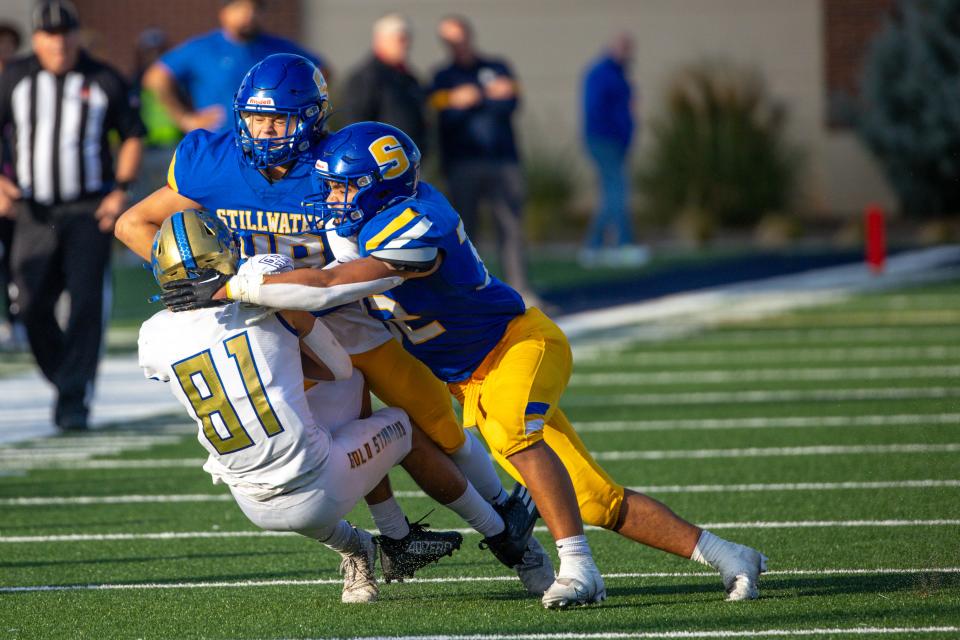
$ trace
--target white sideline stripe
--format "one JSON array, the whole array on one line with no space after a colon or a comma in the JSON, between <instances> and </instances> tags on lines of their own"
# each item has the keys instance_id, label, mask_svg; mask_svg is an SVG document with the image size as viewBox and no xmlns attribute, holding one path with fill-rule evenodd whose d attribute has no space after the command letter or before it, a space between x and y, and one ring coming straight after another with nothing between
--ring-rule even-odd
<instances>
[{"instance_id":1,"label":"white sideline stripe","mask_svg":"<svg viewBox=\"0 0 960 640\"><path fill-rule=\"evenodd\" d=\"M827 328L779 327L748 329L720 330L713 334L704 337L703 341L711 343L756 344L801 344L813 341L836 342L899 342L920 339L939 339L960 337L960 330L957 326L901 328L882 326L866 326L859 328L843 327Z\"/></svg>"},{"instance_id":2,"label":"white sideline stripe","mask_svg":"<svg viewBox=\"0 0 960 640\"><path fill-rule=\"evenodd\" d=\"M633 372L573 374L570 384L574 386L620 386L686 384L720 384L736 382L791 382L852 380L894 380L941 377L954 377L960 375L960 366L932 366L894 367L809 368L744 370L721 370L642 372Z\"/></svg>"},{"instance_id":3,"label":"white sideline stripe","mask_svg":"<svg viewBox=\"0 0 960 640\"><path fill-rule=\"evenodd\" d=\"M0 537L0 543L94 542L145 540L219 539L226 538L275 537L295 537L300 534L289 532L267 531L200 531L196 532L115 533L101 534L73 534L38 536L12 536ZM698 525L703 528L716 530L725 529L766 529L884 527L943 526L960 526L960 519L910 520L892 520L812 521L762 521L705 523ZM480 535L471 528L448 529L465 535ZM547 533L548 529L542 525L534 528L534 532ZM587 526L586 530L601 531L601 527ZM370 532L377 533L376 529Z\"/></svg>"},{"instance_id":4,"label":"white sideline stripe","mask_svg":"<svg viewBox=\"0 0 960 640\"><path fill-rule=\"evenodd\" d=\"M821 482L759 484L669 485L630 486L631 490L646 493L709 493L810 490L927 488L949 488L960 487L960 480L929 480L879 481L864 482L854 481L829 483ZM139 495L7 498L0 499L0 506L67 506L113 504L216 502L229 502L233 500L231 494L175 494L171 495ZM407 499L424 498L428 497L422 490L393 491L394 497Z\"/></svg>"},{"instance_id":5,"label":"white sideline stripe","mask_svg":"<svg viewBox=\"0 0 960 640\"><path fill-rule=\"evenodd\" d=\"M916 388L871 388L849 389L770 390L725 391L721 392L690 392L643 394L612 394L580 395L569 394L564 398L563 405L585 407L628 405L725 404L801 401L844 401L937 398L960 397L960 388L936 387Z\"/></svg>"},{"instance_id":6,"label":"white sideline stripe","mask_svg":"<svg viewBox=\"0 0 960 640\"><path fill-rule=\"evenodd\" d=\"M944 344L919 347L865 347L812 349L808 348L784 349L780 348L728 350L644 350L640 352L624 354L613 352L592 351L575 359L576 365L593 366L644 366L663 365L682 366L715 364L741 366L748 364L815 362L879 361L913 359L926 359L935 360L960 358L960 348Z\"/></svg>"},{"instance_id":7,"label":"white sideline stripe","mask_svg":"<svg viewBox=\"0 0 960 640\"><path fill-rule=\"evenodd\" d=\"M204 582L111 584L14 586L0 588L0 593L50 591L108 590L206 588L234 587L238 588L264 586L295 586L342 585L342 579L278 579L274 580L263 580ZM793 569L766 571L763 576L816 576L839 575L903 575L960 573L960 567L924 568L828 569ZM713 578L718 574L709 572L629 572L603 574L604 579L670 578ZM428 583L508 582L517 579L512 576L455 576L442 578L411 578L409 582Z\"/></svg>"},{"instance_id":8,"label":"white sideline stripe","mask_svg":"<svg viewBox=\"0 0 960 640\"><path fill-rule=\"evenodd\" d=\"M654 431L679 429L690 430L784 428L848 427L900 426L960 425L960 413L944 413L942 414L916 414L837 416L810 416L766 417L707 419L677 419L626 421L577 421L575 426L578 432Z\"/></svg>"},{"instance_id":9,"label":"white sideline stripe","mask_svg":"<svg viewBox=\"0 0 960 640\"><path fill-rule=\"evenodd\" d=\"M862 445L830 445L783 447L714 449L687 450L613 451L591 452L595 460L644 460L730 458L791 456L908 453L939 453L960 451L960 443L949 443L932 445L924 444Z\"/></svg>"}]
</instances>

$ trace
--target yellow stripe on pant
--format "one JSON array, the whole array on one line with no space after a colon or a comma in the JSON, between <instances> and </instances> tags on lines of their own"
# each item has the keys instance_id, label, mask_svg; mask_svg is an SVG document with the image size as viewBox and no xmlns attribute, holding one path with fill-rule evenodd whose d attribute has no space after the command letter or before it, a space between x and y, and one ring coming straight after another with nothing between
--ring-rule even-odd
<instances>
[{"instance_id":1,"label":"yellow stripe on pant","mask_svg":"<svg viewBox=\"0 0 960 640\"><path fill-rule=\"evenodd\" d=\"M624 493L623 487L612 480L592 457L558 404L572 371L572 356L567 338L553 322L537 309L532 308L511 322L501 340L468 380L447 385L464 407L464 425L478 427L490 447L497 462L518 481L523 482L519 474L506 458L541 440L545 441L563 462L573 481L584 523L611 529L616 525Z\"/></svg>"}]
</instances>

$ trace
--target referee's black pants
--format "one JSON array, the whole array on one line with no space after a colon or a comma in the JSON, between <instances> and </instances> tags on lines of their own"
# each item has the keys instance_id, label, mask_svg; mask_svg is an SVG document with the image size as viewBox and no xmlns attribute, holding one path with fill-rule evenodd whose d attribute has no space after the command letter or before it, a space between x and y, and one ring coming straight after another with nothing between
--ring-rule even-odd
<instances>
[{"instance_id":1,"label":"referee's black pants","mask_svg":"<svg viewBox=\"0 0 960 640\"><path fill-rule=\"evenodd\" d=\"M18 303L32 352L44 376L56 387L58 394L54 417L58 427L83 428L86 424L107 316L104 301L112 235L99 230L94 214L99 198L52 206L26 202L19 213L13 239L12 262L13 278L19 289ZM55 316L55 304L64 290L70 295L69 315L64 329L60 327Z\"/></svg>"}]
</instances>

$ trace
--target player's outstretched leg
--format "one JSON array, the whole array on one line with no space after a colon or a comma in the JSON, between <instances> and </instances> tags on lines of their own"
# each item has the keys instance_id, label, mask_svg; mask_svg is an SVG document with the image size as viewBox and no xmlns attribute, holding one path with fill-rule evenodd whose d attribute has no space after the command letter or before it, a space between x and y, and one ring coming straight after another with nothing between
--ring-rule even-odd
<instances>
[{"instance_id":1,"label":"player's outstretched leg","mask_svg":"<svg viewBox=\"0 0 960 640\"><path fill-rule=\"evenodd\" d=\"M722 539L704 529L690 558L696 561L714 568L720 572L727 595L726 601L752 600L759 598L759 578L767 569L767 557L755 549Z\"/></svg>"},{"instance_id":2,"label":"player's outstretched leg","mask_svg":"<svg viewBox=\"0 0 960 640\"><path fill-rule=\"evenodd\" d=\"M614 530L627 538L676 555L694 560L717 570L721 574L728 601L755 600L759 595L759 577L766 569L767 558L757 550L723 539L688 522L674 513L667 506L648 496L626 489L620 511L619 520Z\"/></svg>"}]
</instances>

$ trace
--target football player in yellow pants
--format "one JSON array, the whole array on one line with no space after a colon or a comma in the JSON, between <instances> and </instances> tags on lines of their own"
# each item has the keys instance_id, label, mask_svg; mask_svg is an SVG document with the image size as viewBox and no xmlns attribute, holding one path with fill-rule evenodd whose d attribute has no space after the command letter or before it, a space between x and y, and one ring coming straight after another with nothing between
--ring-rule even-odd
<instances>
[{"instance_id":1,"label":"football player in yellow pants","mask_svg":"<svg viewBox=\"0 0 960 640\"><path fill-rule=\"evenodd\" d=\"M324 141L315 168L326 189L315 203L326 216L328 230L355 242L356 255L336 254L341 264L329 270L302 269L255 279L234 277L218 292L184 290L171 293L169 300L188 308L208 304L212 295L278 308L321 309L344 300L355 283L384 282L383 293L370 296L366 302L373 315L393 324L404 335L404 346L450 386L463 405L465 425L478 425L498 459L527 484L557 544L561 561L559 576L543 596L544 607L559 607L596 602L605 598L605 589L582 530L582 521L611 529L635 541L707 564L720 571L730 601L757 598L759 574L764 571L766 558L754 549L725 541L680 518L661 503L616 484L594 461L557 405L571 373L572 359L568 342L558 327L537 309L525 309L518 294L488 273L453 209L439 192L419 180L419 149L403 132L382 123L359 123L345 128ZM440 442L446 435L431 436Z\"/></svg>"}]
</instances>

